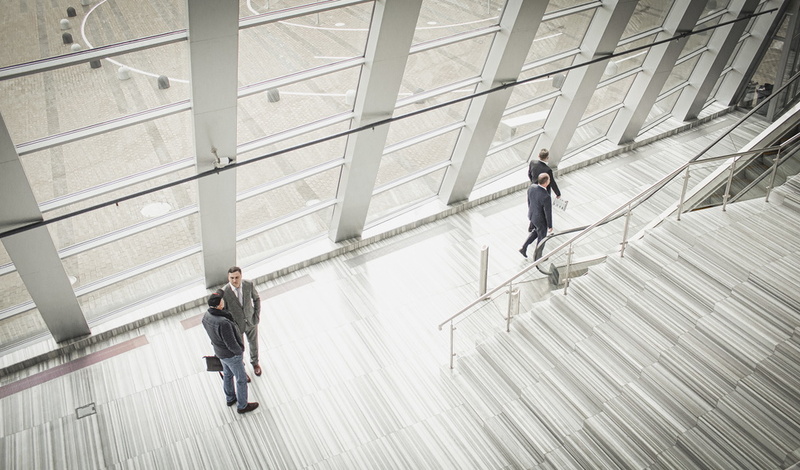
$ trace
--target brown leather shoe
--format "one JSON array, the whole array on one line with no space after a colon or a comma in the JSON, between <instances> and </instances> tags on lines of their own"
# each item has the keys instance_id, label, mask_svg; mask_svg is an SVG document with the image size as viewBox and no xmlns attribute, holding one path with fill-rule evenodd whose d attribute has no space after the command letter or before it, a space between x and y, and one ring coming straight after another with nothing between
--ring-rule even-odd
<instances>
[{"instance_id":1,"label":"brown leather shoe","mask_svg":"<svg viewBox=\"0 0 800 470\"><path fill-rule=\"evenodd\" d=\"M257 402L252 402L247 404L245 408L241 409L237 409L238 414L243 414L254 410L259 407L259 403Z\"/></svg>"},{"instance_id":2,"label":"brown leather shoe","mask_svg":"<svg viewBox=\"0 0 800 470\"><path fill-rule=\"evenodd\" d=\"M251 382L251 378L250 378L249 374L246 374L247 379L247 383L250 383Z\"/></svg>"},{"instance_id":3,"label":"brown leather shoe","mask_svg":"<svg viewBox=\"0 0 800 470\"><path fill-rule=\"evenodd\" d=\"M262 374L262 370L259 364L254 364L256 365L253 365L254 372L256 376L261 376Z\"/></svg>"}]
</instances>

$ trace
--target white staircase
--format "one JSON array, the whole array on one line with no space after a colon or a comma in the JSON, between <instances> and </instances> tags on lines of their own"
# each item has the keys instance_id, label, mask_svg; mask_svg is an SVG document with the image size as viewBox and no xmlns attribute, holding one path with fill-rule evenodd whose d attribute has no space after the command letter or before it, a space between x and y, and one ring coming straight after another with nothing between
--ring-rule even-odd
<instances>
[{"instance_id":1,"label":"white staircase","mask_svg":"<svg viewBox=\"0 0 800 470\"><path fill-rule=\"evenodd\" d=\"M567 297L559 293L513 319L511 331L492 334L469 353L458 358L449 380L483 425L516 468L689 469L785 469L800 461L800 179L793 178L772 193L770 203L754 200L687 214L679 221L668 221L627 247L624 258L609 257L606 263L591 268L586 276L572 280Z\"/></svg>"}]
</instances>

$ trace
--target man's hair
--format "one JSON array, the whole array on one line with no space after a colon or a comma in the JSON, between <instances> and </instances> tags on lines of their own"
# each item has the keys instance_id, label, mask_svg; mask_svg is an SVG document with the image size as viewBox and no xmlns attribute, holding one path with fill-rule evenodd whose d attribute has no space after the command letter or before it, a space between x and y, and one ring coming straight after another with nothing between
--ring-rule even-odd
<instances>
[{"instance_id":1,"label":"man's hair","mask_svg":"<svg viewBox=\"0 0 800 470\"><path fill-rule=\"evenodd\" d=\"M547 149L541 149L540 153L539 154L539 159L542 160L547 160L549 157L549 150Z\"/></svg>"},{"instance_id":2,"label":"man's hair","mask_svg":"<svg viewBox=\"0 0 800 470\"><path fill-rule=\"evenodd\" d=\"M222 301L223 295L223 291L219 290L211 294L211 295L208 300L208 306L213 308L217 308L220 304Z\"/></svg>"},{"instance_id":3,"label":"man's hair","mask_svg":"<svg viewBox=\"0 0 800 470\"><path fill-rule=\"evenodd\" d=\"M229 268L228 272L229 274L231 273L238 272L241 274L242 271L240 267L236 266L232 266L234 267Z\"/></svg>"},{"instance_id":4,"label":"man's hair","mask_svg":"<svg viewBox=\"0 0 800 470\"><path fill-rule=\"evenodd\" d=\"M546 173L540 173L538 177L537 182L539 185L543 185L549 181L549 175Z\"/></svg>"}]
</instances>

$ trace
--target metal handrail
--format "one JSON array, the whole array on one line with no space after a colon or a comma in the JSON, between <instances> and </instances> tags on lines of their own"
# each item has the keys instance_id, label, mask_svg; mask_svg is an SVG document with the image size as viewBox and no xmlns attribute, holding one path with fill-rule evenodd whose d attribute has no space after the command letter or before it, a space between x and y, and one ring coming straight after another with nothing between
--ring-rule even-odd
<instances>
[{"instance_id":1,"label":"metal handrail","mask_svg":"<svg viewBox=\"0 0 800 470\"><path fill-rule=\"evenodd\" d=\"M631 211L661 189L684 171L688 171L689 167L698 164L722 160L732 159L731 179L735 169L735 163L742 157L748 155L776 151L780 154L780 150L800 138L800 134L795 135L780 145L760 148L747 151L702 159L699 158L708 151L761 107L767 103L791 83L800 77L798 72L782 87L765 100L760 103L711 144L694 157L659 180L632 198L582 230L574 236L532 263L471 302L438 325L440 332L445 324L450 323L450 368L453 369L455 319L468 311L477 304L492 297L493 295L511 285L515 280L524 275L534 268L539 269L540 264L569 246L568 253L571 257L573 244L597 227L617 218L622 215L630 215ZM680 216L689 177L685 178L678 210L678 220ZM622 251L625 247L626 240L622 241ZM569 283L567 275L565 293ZM779 158L775 160L776 167Z\"/></svg>"}]
</instances>

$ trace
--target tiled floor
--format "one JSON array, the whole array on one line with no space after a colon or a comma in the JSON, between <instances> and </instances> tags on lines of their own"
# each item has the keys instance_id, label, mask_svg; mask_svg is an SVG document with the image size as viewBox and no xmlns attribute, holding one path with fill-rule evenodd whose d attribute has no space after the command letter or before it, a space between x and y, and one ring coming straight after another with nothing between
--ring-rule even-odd
<instances>
[{"instance_id":1,"label":"tiled floor","mask_svg":"<svg viewBox=\"0 0 800 470\"><path fill-rule=\"evenodd\" d=\"M476 296L480 247L490 246L489 287L524 267L526 262L516 250L526 235L524 192L519 192L307 268L258 286L264 300L260 340L265 374L252 380L249 399L262 403L257 411L241 416L225 405L219 376L204 371L202 356L212 351L198 318L204 309L200 307L153 322L69 356L57 358L1 378L0 468L343 468L507 468L511 463L484 431L475 411L453 393L447 373L449 331L439 331L437 325ZM567 212L556 212L556 229L590 223L662 175L661 167L678 166L690 157L679 147L700 146L717 136L720 130L675 136L595 166L559 176L559 184L570 203ZM501 315L486 314L478 321L486 329L503 328ZM475 324L455 332L462 347L468 347ZM76 414L92 407L96 412L80 418ZM719 118L732 124L737 116L733 114ZM752 137L759 129L755 125L744 132Z\"/></svg>"}]
</instances>

